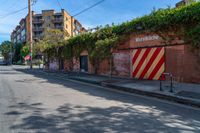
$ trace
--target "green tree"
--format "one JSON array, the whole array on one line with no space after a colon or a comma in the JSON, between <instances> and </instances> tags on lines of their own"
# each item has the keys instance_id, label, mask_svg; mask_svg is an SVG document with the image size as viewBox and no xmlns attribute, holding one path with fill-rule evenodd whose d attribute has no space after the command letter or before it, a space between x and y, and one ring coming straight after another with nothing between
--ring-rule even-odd
<instances>
[{"instance_id":1,"label":"green tree","mask_svg":"<svg viewBox=\"0 0 200 133\"><path fill-rule=\"evenodd\" d=\"M3 55L5 60L8 61L10 58L10 54L13 48L13 44L9 41L6 41L2 42L0 46L0 51L2 52L2 56Z\"/></svg>"},{"instance_id":2,"label":"green tree","mask_svg":"<svg viewBox=\"0 0 200 133\"><path fill-rule=\"evenodd\" d=\"M24 58L28 55L30 50L29 49L29 45L25 44L27 45L25 45L21 48L20 53L21 57Z\"/></svg>"},{"instance_id":3,"label":"green tree","mask_svg":"<svg viewBox=\"0 0 200 133\"><path fill-rule=\"evenodd\" d=\"M16 63L20 61L21 63L22 59L21 54L21 50L23 46L21 43L19 43L15 45L14 48L14 54L13 61Z\"/></svg>"},{"instance_id":4,"label":"green tree","mask_svg":"<svg viewBox=\"0 0 200 133\"><path fill-rule=\"evenodd\" d=\"M69 36L64 32L60 30L56 29L48 29L45 33L45 35L43 39L38 41L39 42L35 43L34 49L39 53L43 53L45 58L46 58L47 64L48 64L51 58L53 58L57 60L58 61L61 57L62 59L60 52L61 54L61 51L63 47L65 41L65 37Z\"/></svg>"}]
</instances>

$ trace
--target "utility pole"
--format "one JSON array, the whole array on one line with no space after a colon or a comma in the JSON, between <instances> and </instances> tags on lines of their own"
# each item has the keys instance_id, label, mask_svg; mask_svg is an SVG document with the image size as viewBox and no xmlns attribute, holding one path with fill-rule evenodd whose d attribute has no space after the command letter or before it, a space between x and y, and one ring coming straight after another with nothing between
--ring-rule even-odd
<instances>
[{"instance_id":1,"label":"utility pole","mask_svg":"<svg viewBox=\"0 0 200 133\"><path fill-rule=\"evenodd\" d=\"M32 51L33 43L32 45L33 41L32 30L32 15L31 4L31 0L28 0L28 5L29 19L29 27L30 35L29 33L30 37L30 69L32 69Z\"/></svg>"},{"instance_id":2,"label":"utility pole","mask_svg":"<svg viewBox=\"0 0 200 133\"><path fill-rule=\"evenodd\" d=\"M12 54L13 54L12 50L12 46L13 44L11 42L10 47L10 56L11 60L10 58L10 63L12 66L12 61L13 59Z\"/></svg>"},{"instance_id":3,"label":"utility pole","mask_svg":"<svg viewBox=\"0 0 200 133\"><path fill-rule=\"evenodd\" d=\"M73 16L71 16L71 37L73 37L73 28L74 30L73 25Z\"/></svg>"}]
</instances>

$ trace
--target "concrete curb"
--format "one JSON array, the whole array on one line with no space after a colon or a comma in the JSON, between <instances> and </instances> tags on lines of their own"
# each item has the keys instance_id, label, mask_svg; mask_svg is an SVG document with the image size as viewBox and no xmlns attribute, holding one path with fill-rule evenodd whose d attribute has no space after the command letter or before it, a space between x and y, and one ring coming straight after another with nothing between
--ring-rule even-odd
<instances>
[{"instance_id":1,"label":"concrete curb","mask_svg":"<svg viewBox=\"0 0 200 133\"><path fill-rule=\"evenodd\" d=\"M145 96L158 98L159 99L165 100L177 103L186 105L194 107L196 107L200 108L200 101L194 100L192 99L179 96L169 95L163 93L147 91L143 90L136 89L125 87L119 86L112 84L95 81L93 81L89 80L91 81L84 79L74 78L70 78L70 79L82 82L84 82L92 84L99 85L105 87L107 87L111 89L115 89L121 91L132 93Z\"/></svg>"},{"instance_id":2,"label":"concrete curb","mask_svg":"<svg viewBox=\"0 0 200 133\"><path fill-rule=\"evenodd\" d=\"M99 85L101 86L101 82L97 81L95 81L83 79L73 77L69 77L69 79L75 80L88 83L92 84Z\"/></svg>"},{"instance_id":3,"label":"concrete curb","mask_svg":"<svg viewBox=\"0 0 200 133\"><path fill-rule=\"evenodd\" d=\"M129 92L129 93L133 93L141 95L150 96L148 97L153 97L169 101L172 101L178 103L187 105L200 108L200 101L194 100L192 99L179 96L167 95L162 93L154 92L147 91L135 89L124 87L119 86L110 84L107 84L104 86L115 89L122 91Z\"/></svg>"}]
</instances>

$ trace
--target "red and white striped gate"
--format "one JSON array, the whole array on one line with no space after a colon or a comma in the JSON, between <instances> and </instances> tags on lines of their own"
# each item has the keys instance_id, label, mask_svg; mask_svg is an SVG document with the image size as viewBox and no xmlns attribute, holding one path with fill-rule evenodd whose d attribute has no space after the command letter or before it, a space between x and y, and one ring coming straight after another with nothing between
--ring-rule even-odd
<instances>
[{"instance_id":1,"label":"red and white striped gate","mask_svg":"<svg viewBox=\"0 0 200 133\"><path fill-rule=\"evenodd\" d=\"M158 80L160 77L163 72L164 74L165 68L165 51L164 47L159 47L157 48L142 48L134 50L133 49L132 68L132 77L134 78L141 79Z\"/></svg>"}]
</instances>

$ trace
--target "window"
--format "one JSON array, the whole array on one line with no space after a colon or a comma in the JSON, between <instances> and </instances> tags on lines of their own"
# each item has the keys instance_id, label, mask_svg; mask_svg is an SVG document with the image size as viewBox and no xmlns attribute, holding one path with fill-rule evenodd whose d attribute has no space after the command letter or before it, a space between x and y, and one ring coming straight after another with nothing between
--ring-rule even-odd
<instances>
[{"instance_id":1,"label":"window","mask_svg":"<svg viewBox=\"0 0 200 133\"><path fill-rule=\"evenodd\" d=\"M49 17L48 15L46 18L47 21L50 21L51 19L50 15Z\"/></svg>"},{"instance_id":2,"label":"window","mask_svg":"<svg viewBox=\"0 0 200 133\"><path fill-rule=\"evenodd\" d=\"M79 35L79 31L75 30L74 29L74 34L77 35Z\"/></svg>"},{"instance_id":3,"label":"window","mask_svg":"<svg viewBox=\"0 0 200 133\"><path fill-rule=\"evenodd\" d=\"M24 36L25 36L25 30L24 28L21 32L21 35Z\"/></svg>"}]
</instances>

